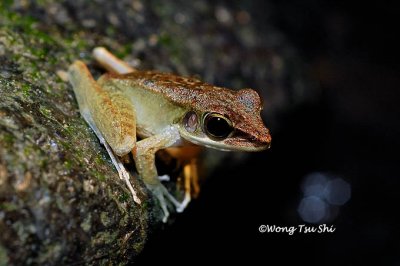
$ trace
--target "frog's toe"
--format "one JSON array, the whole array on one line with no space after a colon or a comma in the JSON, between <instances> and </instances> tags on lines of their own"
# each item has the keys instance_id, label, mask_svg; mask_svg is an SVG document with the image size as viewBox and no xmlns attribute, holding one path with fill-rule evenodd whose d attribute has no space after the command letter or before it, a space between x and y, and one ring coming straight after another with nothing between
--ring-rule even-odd
<instances>
[{"instance_id":1,"label":"frog's toe","mask_svg":"<svg viewBox=\"0 0 400 266\"><path fill-rule=\"evenodd\" d=\"M191 198L189 197L185 197L183 201L178 205L180 206L176 206L176 210L178 213L182 213L186 208L190 202L191 200Z\"/></svg>"},{"instance_id":2,"label":"frog's toe","mask_svg":"<svg viewBox=\"0 0 400 266\"><path fill-rule=\"evenodd\" d=\"M158 184L153 184L149 185L149 183L147 186L149 189L157 199L159 202L164 214L163 221L164 222L166 222L169 216L168 207L167 209L168 204L167 200L174 205L176 211L178 212L182 212L185 208L187 204L183 206L183 205L176 200L174 196L171 195L165 187L165 186L160 183L156 183Z\"/></svg>"},{"instance_id":3,"label":"frog's toe","mask_svg":"<svg viewBox=\"0 0 400 266\"><path fill-rule=\"evenodd\" d=\"M170 176L168 175L161 175L163 176L158 176L158 179L161 181L170 181Z\"/></svg>"},{"instance_id":4,"label":"frog's toe","mask_svg":"<svg viewBox=\"0 0 400 266\"><path fill-rule=\"evenodd\" d=\"M166 188L160 183L156 184L147 184L148 189L150 190L152 194L156 197L159 203L164 215L162 219L163 222L166 223L169 217L169 212L167 206L167 202L165 198L165 194Z\"/></svg>"},{"instance_id":5,"label":"frog's toe","mask_svg":"<svg viewBox=\"0 0 400 266\"><path fill-rule=\"evenodd\" d=\"M180 213L184 211L189 203L190 201L190 197L186 197L185 195L185 198L181 204L173 195L172 196L169 192L165 187L164 185L160 184L161 188L162 192L163 190L163 195L174 205L176 212Z\"/></svg>"}]
</instances>

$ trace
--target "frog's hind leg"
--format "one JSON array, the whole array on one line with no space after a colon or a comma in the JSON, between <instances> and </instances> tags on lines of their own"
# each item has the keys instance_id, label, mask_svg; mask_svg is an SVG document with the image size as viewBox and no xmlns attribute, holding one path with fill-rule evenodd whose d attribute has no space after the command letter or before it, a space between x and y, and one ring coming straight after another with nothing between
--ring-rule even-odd
<instances>
[{"instance_id":1,"label":"frog's hind leg","mask_svg":"<svg viewBox=\"0 0 400 266\"><path fill-rule=\"evenodd\" d=\"M183 212L193 198L197 198L200 191L198 173L198 167L199 163L198 158L203 149L199 146L186 146L177 148L174 147L165 149L172 157L177 159L182 166L182 171L181 175L183 179L184 198L180 206L177 210L177 212Z\"/></svg>"},{"instance_id":2,"label":"frog's hind leg","mask_svg":"<svg viewBox=\"0 0 400 266\"><path fill-rule=\"evenodd\" d=\"M125 62L121 60L116 57L104 47L96 47L93 51L93 55L97 62L101 65L107 70L112 73L121 74L125 74L130 73L136 71L135 69L130 66Z\"/></svg>"},{"instance_id":3,"label":"frog's hind leg","mask_svg":"<svg viewBox=\"0 0 400 266\"><path fill-rule=\"evenodd\" d=\"M86 121L93 130L101 142L105 147L111 159L119 174L120 178L125 181L136 203L140 204L141 202L136 193L129 179L129 174L124 167L118 158L114 153L121 156L128 153L136 143L136 131L134 123L134 111L129 102L124 101L123 95L118 95L118 91L108 91L98 85L91 75L85 64L81 61L77 61L71 65L68 71L68 79L72 85L76 96L81 114Z\"/></svg>"},{"instance_id":4,"label":"frog's hind leg","mask_svg":"<svg viewBox=\"0 0 400 266\"><path fill-rule=\"evenodd\" d=\"M183 212L186 208L190 202L192 198L192 194L195 199L198 195L200 190L198 180L197 158L192 158L190 161L185 164L183 168L184 186L184 193L185 191L184 199L181 204L177 210L177 212Z\"/></svg>"},{"instance_id":5,"label":"frog's hind leg","mask_svg":"<svg viewBox=\"0 0 400 266\"><path fill-rule=\"evenodd\" d=\"M125 181L126 184L131 193L134 200L137 204L141 204L141 201L139 197L138 197L134 188L130 181L130 176L128 172L120 160L114 153L109 145L105 140L103 136L99 130L97 128L94 123L90 122L91 118L88 119L84 117L85 119L95 133L98 138L100 142L105 148L111 159L111 160L117 171L121 180Z\"/></svg>"}]
</instances>

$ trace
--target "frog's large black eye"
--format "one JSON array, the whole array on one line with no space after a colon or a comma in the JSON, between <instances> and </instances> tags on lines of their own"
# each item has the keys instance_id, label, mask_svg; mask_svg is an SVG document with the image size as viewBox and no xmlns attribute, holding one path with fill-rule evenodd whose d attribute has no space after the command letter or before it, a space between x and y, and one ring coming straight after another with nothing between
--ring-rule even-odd
<instances>
[{"instance_id":1,"label":"frog's large black eye","mask_svg":"<svg viewBox=\"0 0 400 266\"><path fill-rule=\"evenodd\" d=\"M233 129L232 122L227 118L220 114L216 113L207 113L204 117L203 121L203 125L204 131L209 137L214 138L220 140L227 138L233 131Z\"/></svg>"}]
</instances>

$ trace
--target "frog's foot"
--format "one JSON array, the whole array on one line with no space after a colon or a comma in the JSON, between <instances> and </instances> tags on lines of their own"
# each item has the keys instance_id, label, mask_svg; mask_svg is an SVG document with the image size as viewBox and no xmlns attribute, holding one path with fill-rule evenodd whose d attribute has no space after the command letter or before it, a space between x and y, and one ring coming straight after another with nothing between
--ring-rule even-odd
<instances>
[{"instance_id":1,"label":"frog's foot","mask_svg":"<svg viewBox=\"0 0 400 266\"><path fill-rule=\"evenodd\" d=\"M111 159L113 164L117 170L119 175L120 179L125 181L126 184L130 191L135 202L140 205L141 204L141 200L140 199L137 195L130 181L130 176L128 172L125 168L124 166L117 156L115 156L111 148L105 140L100 139L101 142L105 147Z\"/></svg>"},{"instance_id":2,"label":"frog's foot","mask_svg":"<svg viewBox=\"0 0 400 266\"><path fill-rule=\"evenodd\" d=\"M184 200L179 204L181 205L177 207L176 210L178 213L182 213L186 208L190 202L191 201L191 197L190 194L185 194Z\"/></svg>"},{"instance_id":3,"label":"frog's foot","mask_svg":"<svg viewBox=\"0 0 400 266\"><path fill-rule=\"evenodd\" d=\"M147 184L148 189L150 190L160 203L160 206L164 214L162 221L165 223L167 222L169 216L169 212L167 207L168 205L167 198L169 202L173 204L177 212L181 212L184 208L182 208L182 204L177 201L169 192L164 185L160 183L155 183L157 184Z\"/></svg>"},{"instance_id":4,"label":"frog's foot","mask_svg":"<svg viewBox=\"0 0 400 266\"><path fill-rule=\"evenodd\" d=\"M124 180L127 186L130 191L134 201L138 204L140 205L141 201L139 197L138 197L134 188L130 181L130 176L128 172L120 160L114 153L109 145L97 128L92 126L92 128L100 141L101 144L105 147L108 154L113 164L116 169L121 180Z\"/></svg>"}]
</instances>

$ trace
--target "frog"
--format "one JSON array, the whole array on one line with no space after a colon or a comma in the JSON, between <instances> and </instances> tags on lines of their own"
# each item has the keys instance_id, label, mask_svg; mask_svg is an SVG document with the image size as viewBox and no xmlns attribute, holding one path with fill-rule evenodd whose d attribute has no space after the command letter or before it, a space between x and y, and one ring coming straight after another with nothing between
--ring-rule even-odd
<instances>
[{"instance_id":1,"label":"frog","mask_svg":"<svg viewBox=\"0 0 400 266\"><path fill-rule=\"evenodd\" d=\"M131 176L120 159L131 154L139 177L143 180L147 188L159 203L163 214L162 222L166 222L170 214L168 207L174 206L177 212L182 212L188 203L188 198L180 203L167 189L160 180L168 180L168 176L159 176L155 162L155 155L157 151L168 148L182 150L193 145L225 151L256 152L268 149L271 144L271 134L260 116L263 106L259 94L254 90L249 88L234 90L209 84L196 78L150 70L138 70L116 57L104 47L96 47L93 51L93 58L108 71L95 80L84 62L78 59L70 65L66 77L72 86L81 115L97 136L100 142L105 148L121 179L124 180L132 195L134 202L140 205L143 201L130 181Z\"/></svg>"}]
</instances>

